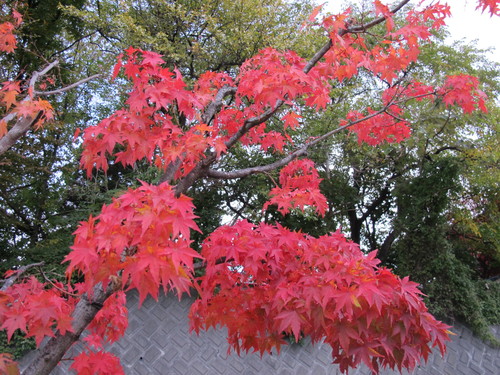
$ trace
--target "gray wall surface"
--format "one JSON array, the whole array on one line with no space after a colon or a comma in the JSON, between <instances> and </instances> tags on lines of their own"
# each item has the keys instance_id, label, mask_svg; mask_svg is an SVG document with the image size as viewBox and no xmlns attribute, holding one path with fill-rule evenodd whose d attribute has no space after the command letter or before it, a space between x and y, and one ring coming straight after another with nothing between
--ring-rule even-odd
<instances>
[{"instance_id":1,"label":"gray wall surface","mask_svg":"<svg viewBox=\"0 0 500 375\"><path fill-rule=\"evenodd\" d=\"M265 355L261 358L259 354L238 355L234 353L227 355L227 345L224 330L213 330L191 335L188 331L189 324L187 316L192 299L184 298L180 301L173 295L161 296L158 303L152 299L147 299L139 310L137 293L128 293L129 326L125 336L107 349L119 357L127 375L199 375L203 374L246 375L303 375L308 374L321 375L325 374L336 375L341 373L336 366L331 364L331 351L328 345L312 345L306 341L303 345L285 346L279 355ZM446 355L444 359L437 353L430 358L427 364L417 367L412 374L419 375L500 375L500 350L491 348L472 335L468 329L462 326L455 326L452 330L456 335L448 345ZM69 374L70 361L64 361L64 366L60 366L51 374L58 375ZM365 367L349 371L349 375L369 375L370 371ZM493 327L493 331L500 339L500 327ZM397 374L391 371L381 371L382 375ZM80 350L77 345L73 351Z\"/></svg>"}]
</instances>

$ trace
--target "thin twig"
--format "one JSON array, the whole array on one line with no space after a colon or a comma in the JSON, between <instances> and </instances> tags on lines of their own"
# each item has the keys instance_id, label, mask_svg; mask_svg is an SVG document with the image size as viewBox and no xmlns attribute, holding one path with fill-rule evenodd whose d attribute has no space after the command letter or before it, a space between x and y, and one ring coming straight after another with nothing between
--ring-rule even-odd
<instances>
[{"instance_id":1,"label":"thin twig","mask_svg":"<svg viewBox=\"0 0 500 375\"><path fill-rule=\"evenodd\" d=\"M77 298L81 297L81 295L72 293L65 290L61 288L54 284L54 282L48 278L41 267L40 265L39 270L45 280L52 285L52 287L56 289L62 293L66 294L73 297Z\"/></svg>"},{"instance_id":2,"label":"thin twig","mask_svg":"<svg viewBox=\"0 0 500 375\"><path fill-rule=\"evenodd\" d=\"M62 88L54 90L48 91L33 91L34 94L38 96L46 96L58 94L68 91L85 83L91 80L98 78L104 77L104 74L96 74L89 77L87 77L79 81Z\"/></svg>"}]
</instances>

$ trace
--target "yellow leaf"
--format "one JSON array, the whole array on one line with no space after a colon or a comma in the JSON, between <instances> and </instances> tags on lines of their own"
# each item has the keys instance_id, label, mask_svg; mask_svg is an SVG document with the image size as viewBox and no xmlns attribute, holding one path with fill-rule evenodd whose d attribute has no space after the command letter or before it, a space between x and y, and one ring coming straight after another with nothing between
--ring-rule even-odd
<instances>
[{"instance_id":1,"label":"yellow leaf","mask_svg":"<svg viewBox=\"0 0 500 375\"><path fill-rule=\"evenodd\" d=\"M356 307L361 308L361 305L359 301L356 296L352 295L351 294L351 299L353 303Z\"/></svg>"}]
</instances>

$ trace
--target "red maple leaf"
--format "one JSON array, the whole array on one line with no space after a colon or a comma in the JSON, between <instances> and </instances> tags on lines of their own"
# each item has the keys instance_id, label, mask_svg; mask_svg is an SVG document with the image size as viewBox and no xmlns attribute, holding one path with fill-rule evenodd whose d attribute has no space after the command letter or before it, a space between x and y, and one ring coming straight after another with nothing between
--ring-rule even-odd
<instances>
[{"instance_id":1,"label":"red maple leaf","mask_svg":"<svg viewBox=\"0 0 500 375\"><path fill-rule=\"evenodd\" d=\"M95 352L89 351L91 352L83 352L76 356L73 363L70 368L75 370L80 375L92 375L96 374L105 375L117 375L124 374L123 368L121 367L119 359L113 354L102 351Z\"/></svg>"},{"instance_id":2,"label":"red maple leaf","mask_svg":"<svg viewBox=\"0 0 500 375\"><path fill-rule=\"evenodd\" d=\"M4 312L2 318L3 322L0 328L7 330L7 337L9 342L12 336L17 329L22 330L20 331L26 332L26 327L27 321L23 311L11 311Z\"/></svg>"},{"instance_id":3,"label":"red maple leaf","mask_svg":"<svg viewBox=\"0 0 500 375\"><path fill-rule=\"evenodd\" d=\"M492 16L497 15L495 16L500 16L500 1L498 0L477 0L478 4L476 9L480 9L483 13L487 10L490 14Z\"/></svg>"}]
</instances>

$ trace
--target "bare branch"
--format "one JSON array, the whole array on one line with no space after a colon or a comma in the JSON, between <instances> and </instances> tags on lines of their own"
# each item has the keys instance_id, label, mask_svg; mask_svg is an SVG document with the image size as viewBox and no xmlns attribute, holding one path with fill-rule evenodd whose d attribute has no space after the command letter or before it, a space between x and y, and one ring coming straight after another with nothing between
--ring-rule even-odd
<instances>
[{"instance_id":1,"label":"bare branch","mask_svg":"<svg viewBox=\"0 0 500 375\"><path fill-rule=\"evenodd\" d=\"M0 155L1 155L11 148L15 143L19 139L26 134L31 127L39 120L42 114L41 110L35 118L27 117L22 117L17 120L15 124L0 140ZM7 118L12 114L10 114L4 117Z\"/></svg>"},{"instance_id":2,"label":"bare branch","mask_svg":"<svg viewBox=\"0 0 500 375\"><path fill-rule=\"evenodd\" d=\"M104 77L104 74L96 74L89 77L83 79L79 81L62 88L54 90L48 91L34 91L34 94L38 96L48 96L62 93L68 91L85 83L94 79Z\"/></svg>"},{"instance_id":3,"label":"bare branch","mask_svg":"<svg viewBox=\"0 0 500 375\"><path fill-rule=\"evenodd\" d=\"M82 295L71 293L59 287L51 280L47 277L45 273L41 267L39 267L39 270L44 279L54 288L60 292L67 295L74 297L79 297Z\"/></svg>"},{"instance_id":4,"label":"bare branch","mask_svg":"<svg viewBox=\"0 0 500 375\"><path fill-rule=\"evenodd\" d=\"M44 76L46 74L53 68L59 64L59 60L55 60L40 71L38 71L34 72L29 82L29 86L30 90L34 93L34 87L39 78Z\"/></svg>"},{"instance_id":5,"label":"bare branch","mask_svg":"<svg viewBox=\"0 0 500 375\"><path fill-rule=\"evenodd\" d=\"M220 89L216 95L214 99L206 108L204 113L202 117L203 122L208 125L215 115L221 108L223 104L223 100L228 94L235 95L237 88L235 87L231 87L226 85Z\"/></svg>"}]
</instances>

